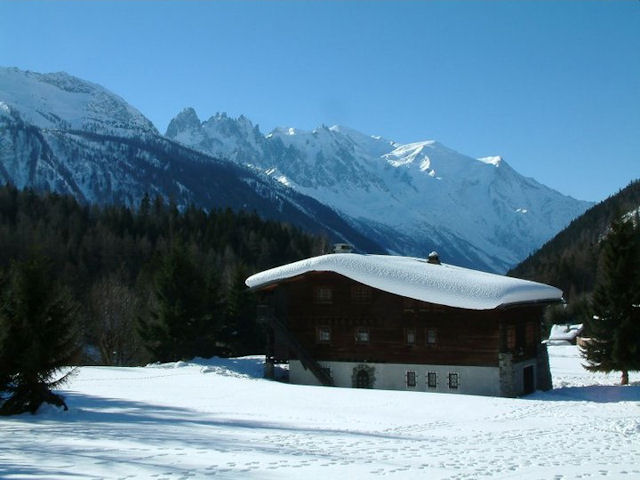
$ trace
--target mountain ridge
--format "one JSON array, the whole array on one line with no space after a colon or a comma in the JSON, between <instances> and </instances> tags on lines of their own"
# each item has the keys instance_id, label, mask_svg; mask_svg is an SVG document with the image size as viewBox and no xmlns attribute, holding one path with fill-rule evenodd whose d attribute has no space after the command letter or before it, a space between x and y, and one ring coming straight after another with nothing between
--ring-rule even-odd
<instances>
[{"instance_id":1,"label":"mountain ridge","mask_svg":"<svg viewBox=\"0 0 640 480\"><path fill-rule=\"evenodd\" d=\"M616 219L635 221L640 210L640 179L636 179L616 193L595 205L576 218L564 229L559 232L539 249L508 272L509 275L555 285L564 290L566 300L573 301L584 295L590 295L596 282L601 239L606 235L612 221Z\"/></svg>"},{"instance_id":2,"label":"mountain ridge","mask_svg":"<svg viewBox=\"0 0 640 480\"><path fill-rule=\"evenodd\" d=\"M120 97L97 84L79 79L64 72L49 73L45 74L4 67L0 69L0 84L3 88L1 101L5 106L4 110L19 105L20 115L25 122L44 129L99 131L113 134L142 136L148 134L158 134L157 130L150 120Z\"/></svg>"},{"instance_id":3,"label":"mountain ridge","mask_svg":"<svg viewBox=\"0 0 640 480\"><path fill-rule=\"evenodd\" d=\"M119 203L136 206L146 194L171 199L181 208L193 204L207 209L228 207L258 212L263 218L293 223L312 233L324 235L335 241L349 241L364 250L383 251L381 246L363 236L328 207L246 167L213 157L160 135L150 122L116 95L105 99L111 93L101 87L97 94L98 102L85 92L95 92L95 86L73 77L76 89L80 86L80 98L70 98L47 86L33 89L41 96L35 99L23 94L28 89L23 85L18 88L18 95L11 88L17 84L16 76L24 75L26 84L44 78L51 80L51 74L35 74L14 69L0 68L0 180L17 186L71 194L84 203ZM117 102L115 122L103 107ZM64 105L60 110L48 111L44 107ZM132 117L118 117L118 112L130 112ZM26 98L26 106L19 102ZM127 118L130 122L119 121Z\"/></svg>"},{"instance_id":4,"label":"mountain ridge","mask_svg":"<svg viewBox=\"0 0 640 480\"><path fill-rule=\"evenodd\" d=\"M419 141L403 144L380 137L367 135L345 126L322 126L309 131L280 126L265 135L244 116L234 119L220 112L202 121L190 107L182 111L169 125L167 136L192 147L243 164L250 164L298 191L332 207L339 212L358 229L372 236L392 252L422 256L430 249L446 250L463 266L480 266L495 271L504 271L524 258L591 205L554 191L531 178L520 176L503 158L498 156L475 159L462 154L434 140Z\"/></svg>"},{"instance_id":5,"label":"mountain ridge","mask_svg":"<svg viewBox=\"0 0 640 480\"><path fill-rule=\"evenodd\" d=\"M532 179L520 176L505 160L494 157L475 160L433 140L401 144L381 137L367 135L345 126L321 126L308 132L290 127L274 129L266 135L244 115L234 119L221 112L202 122L193 108L184 109L169 124L165 136L160 135L151 122L120 97L97 85L63 73L41 74L0 67L0 179L19 185L72 193L85 202L121 202L135 205L145 193L174 198L178 205L196 204L208 208L227 202L234 208L253 208L267 218L290 221L328 234L334 240L353 242L359 250L420 256L437 249L448 263L502 273L526 257L590 205L555 192Z\"/></svg>"}]
</instances>

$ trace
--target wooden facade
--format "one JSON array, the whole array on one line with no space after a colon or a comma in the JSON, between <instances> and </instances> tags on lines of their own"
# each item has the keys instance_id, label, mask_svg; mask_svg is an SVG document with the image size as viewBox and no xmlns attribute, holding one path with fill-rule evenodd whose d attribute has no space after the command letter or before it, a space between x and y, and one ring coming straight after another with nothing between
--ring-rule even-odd
<instances>
[{"instance_id":1,"label":"wooden facade","mask_svg":"<svg viewBox=\"0 0 640 480\"><path fill-rule=\"evenodd\" d=\"M342 362L369 365L391 364L491 367L502 372L507 358L507 365L536 362L540 353L540 324L544 305L533 303L514 305L487 310L475 310L449 307L397 295L360 283L339 274L326 272L312 272L286 279L262 288L263 303L268 306L269 316L277 321L282 328L271 331L267 361L276 362L296 360L302 355L318 362ZM415 384L415 371L407 372L407 385ZM528 386L516 390L514 394L527 393L536 385ZM354 369L353 386L357 386L358 380ZM295 348L291 348L291 337L297 340ZM331 383L317 375L325 385Z\"/></svg>"}]
</instances>

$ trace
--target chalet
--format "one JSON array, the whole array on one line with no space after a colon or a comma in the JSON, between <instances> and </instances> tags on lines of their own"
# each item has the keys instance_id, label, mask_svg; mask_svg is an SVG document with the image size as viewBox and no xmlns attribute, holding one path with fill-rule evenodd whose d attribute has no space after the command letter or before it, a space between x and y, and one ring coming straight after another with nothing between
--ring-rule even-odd
<instances>
[{"instance_id":1,"label":"chalet","mask_svg":"<svg viewBox=\"0 0 640 480\"><path fill-rule=\"evenodd\" d=\"M544 306L562 301L562 291L548 285L442 264L434 253L426 259L393 256L341 253L318 256L261 272L248 278L245 283L260 295L259 318L267 323L269 333L266 373L273 372L274 363L288 362L291 383L504 396L516 396L552 387L546 347L541 341L540 325Z\"/></svg>"}]
</instances>

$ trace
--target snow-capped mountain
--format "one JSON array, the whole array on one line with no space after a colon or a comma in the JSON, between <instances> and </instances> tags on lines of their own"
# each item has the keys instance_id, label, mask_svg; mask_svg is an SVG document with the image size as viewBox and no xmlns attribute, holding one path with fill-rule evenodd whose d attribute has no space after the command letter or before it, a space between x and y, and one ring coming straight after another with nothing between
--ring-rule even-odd
<instances>
[{"instance_id":1,"label":"snow-capped mountain","mask_svg":"<svg viewBox=\"0 0 640 480\"><path fill-rule=\"evenodd\" d=\"M196 151L160 135L150 121L121 98L100 86L73 77L65 73L43 74L22 71L14 68L0 68L0 182L9 182L20 188L26 187L72 194L81 201L92 203L122 203L137 206L145 193L173 199L179 207L194 204L205 208L226 207L255 211L263 217L293 223L311 232L327 235L331 240L352 242L363 250L383 251L382 247L367 238L344 220L332 209L252 169Z\"/></svg>"},{"instance_id":2,"label":"snow-capped mountain","mask_svg":"<svg viewBox=\"0 0 640 480\"><path fill-rule=\"evenodd\" d=\"M370 136L342 126L322 127L307 132L293 128L279 128L265 135L245 117L234 119L219 113L202 123L193 109L188 108L174 118L167 129L166 136L204 152L251 166L304 194L310 196L340 212L354 227L392 252L423 256L435 248L450 263L503 272L520 261L563 228L592 204L565 196L531 179L521 176L500 157L475 159L459 153L435 141L401 144L379 137Z\"/></svg>"},{"instance_id":3,"label":"snow-capped mountain","mask_svg":"<svg viewBox=\"0 0 640 480\"><path fill-rule=\"evenodd\" d=\"M102 87L64 73L42 74L0 67L0 181L68 193L88 202L137 204L145 193L173 198L180 206L191 203L208 208L225 206L255 210L264 217L288 221L314 232L324 232L332 239L353 242L360 250L424 256L431 250L438 250L445 262L501 272L523 259L591 205L568 197L520 175L499 157L472 159L431 140L402 144L340 126L322 127L309 131L281 127L265 135L245 117L235 119L219 113L203 123L192 108L184 110L171 123L162 137L148 119L121 98Z\"/></svg>"},{"instance_id":4,"label":"snow-capped mountain","mask_svg":"<svg viewBox=\"0 0 640 480\"><path fill-rule=\"evenodd\" d=\"M65 130L80 130L120 136L139 136L158 133L153 124L137 110L128 104L121 98L96 84L81 80L63 72L44 74L20 70L16 68L0 68L0 108L6 112L12 106L17 107L23 121L39 128Z\"/></svg>"}]
</instances>

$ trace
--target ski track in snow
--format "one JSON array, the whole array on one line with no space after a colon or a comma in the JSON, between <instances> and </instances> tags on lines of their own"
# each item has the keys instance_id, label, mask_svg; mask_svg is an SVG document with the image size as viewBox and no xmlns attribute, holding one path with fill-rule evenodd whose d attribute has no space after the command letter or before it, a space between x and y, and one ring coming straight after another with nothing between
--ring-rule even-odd
<instances>
[{"instance_id":1,"label":"ski track in snow","mask_svg":"<svg viewBox=\"0 0 640 480\"><path fill-rule=\"evenodd\" d=\"M64 389L70 409L69 413L47 406L36 416L24 415L0 420L0 478L75 479L300 479L332 478L359 479L379 478L402 479L424 478L458 480L488 478L511 479L640 479L640 383L627 387L614 386L619 376L584 372L576 347L549 347L555 390L517 399L410 392L360 390L290 385L259 379L261 357L201 360L136 368L83 367Z\"/></svg>"}]
</instances>

